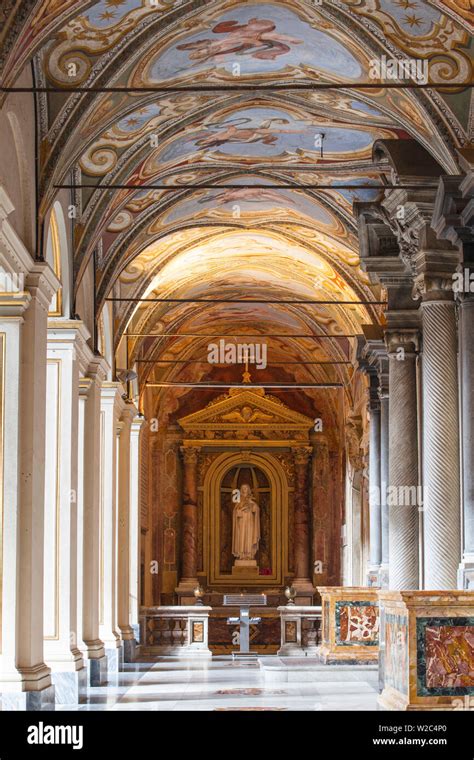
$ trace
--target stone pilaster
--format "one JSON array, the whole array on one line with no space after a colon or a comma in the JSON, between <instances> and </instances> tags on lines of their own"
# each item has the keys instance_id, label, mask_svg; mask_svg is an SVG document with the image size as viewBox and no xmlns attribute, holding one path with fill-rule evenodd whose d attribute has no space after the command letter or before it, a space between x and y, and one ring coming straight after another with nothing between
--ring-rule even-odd
<instances>
[{"instance_id":1,"label":"stone pilaster","mask_svg":"<svg viewBox=\"0 0 474 760\"><path fill-rule=\"evenodd\" d=\"M135 640L139 642L140 618L140 597L141 593L140 584L140 531L141 527L140 504L141 483L140 474L140 433L146 419L140 415L134 417L131 425L130 442L130 494L129 519L129 623L134 633Z\"/></svg>"},{"instance_id":2,"label":"stone pilaster","mask_svg":"<svg viewBox=\"0 0 474 760\"><path fill-rule=\"evenodd\" d=\"M100 583L101 481L101 384L107 376L107 364L101 356L91 356L87 370L87 375L79 380L79 424L78 505L78 630L80 634L78 644L87 667L89 684L93 686L103 685L107 679L107 658L105 654L104 644L99 635L100 603L99 595Z\"/></svg>"},{"instance_id":3,"label":"stone pilaster","mask_svg":"<svg viewBox=\"0 0 474 760\"><path fill-rule=\"evenodd\" d=\"M117 571L119 581L117 591L118 622L123 643L123 654L125 662L132 662L135 657L136 644L134 631L130 624L130 529L131 487L131 427L137 411L134 405L128 403L123 412L121 420L123 426L120 433L119 446L118 501L118 566Z\"/></svg>"},{"instance_id":4,"label":"stone pilaster","mask_svg":"<svg viewBox=\"0 0 474 760\"><path fill-rule=\"evenodd\" d=\"M54 705L54 694L49 667L44 662L43 639L43 598L45 450L46 391L46 355L48 307L60 283L47 264L38 262L31 267L26 277L24 292L16 294L16 308L9 297L1 298L2 328L5 343L3 356L5 389L3 422L4 470L2 588L2 672L0 683L3 709L40 710ZM10 246L18 244L16 249L24 259L19 241L8 235L8 224L2 223L1 236L7 235Z\"/></svg>"},{"instance_id":5,"label":"stone pilaster","mask_svg":"<svg viewBox=\"0 0 474 760\"><path fill-rule=\"evenodd\" d=\"M102 485L101 492L101 534L100 619L100 637L104 642L108 663L109 672L118 672L121 666L123 655L117 617L117 587L116 583L117 573L117 497L118 434L120 429L119 422L125 403L122 398L123 388L119 382L104 382L101 388L101 456Z\"/></svg>"},{"instance_id":6,"label":"stone pilaster","mask_svg":"<svg viewBox=\"0 0 474 760\"><path fill-rule=\"evenodd\" d=\"M60 704L74 704L86 698L87 673L78 643L77 614L77 567L78 533L77 504L78 478L78 427L80 358L89 334L81 321L51 318L48 323L47 366L47 397L45 479L44 639L45 658L52 671L52 677L56 690L56 701Z\"/></svg>"}]
</instances>

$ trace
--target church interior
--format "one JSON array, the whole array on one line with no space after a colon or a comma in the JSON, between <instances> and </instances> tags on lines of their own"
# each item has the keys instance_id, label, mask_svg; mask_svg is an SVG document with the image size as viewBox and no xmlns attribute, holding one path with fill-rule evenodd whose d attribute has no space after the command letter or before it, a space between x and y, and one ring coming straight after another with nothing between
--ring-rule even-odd
<instances>
[{"instance_id":1,"label":"church interior","mask_svg":"<svg viewBox=\"0 0 474 760\"><path fill-rule=\"evenodd\" d=\"M473 13L468 0L1 0L0 16L0 710L322 710L445 711L474 709L474 181Z\"/></svg>"}]
</instances>

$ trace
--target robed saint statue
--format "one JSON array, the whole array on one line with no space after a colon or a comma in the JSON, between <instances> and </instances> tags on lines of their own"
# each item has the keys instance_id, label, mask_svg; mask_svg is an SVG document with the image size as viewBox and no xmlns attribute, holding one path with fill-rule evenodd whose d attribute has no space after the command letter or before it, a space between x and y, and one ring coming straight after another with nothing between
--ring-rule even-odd
<instances>
[{"instance_id":1,"label":"robed saint statue","mask_svg":"<svg viewBox=\"0 0 474 760\"><path fill-rule=\"evenodd\" d=\"M232 554L238 560L254 560L257 552L260 539L260 513L259 506L253 498L251 487L247 484L243 484L240 489L239 500L234 504L233 515Z\"/></svg>"}]
</instances>

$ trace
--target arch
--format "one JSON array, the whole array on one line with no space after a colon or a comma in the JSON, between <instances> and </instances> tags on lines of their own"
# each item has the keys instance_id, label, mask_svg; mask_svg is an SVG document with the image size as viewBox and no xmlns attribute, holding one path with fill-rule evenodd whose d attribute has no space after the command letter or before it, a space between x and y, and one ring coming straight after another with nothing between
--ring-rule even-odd
<instances>
[{"instance_id":1,"label":"arch","mask_svg":"<svg viewBox=\"0 0 474 760\"><path fill-rule=\"evenodd\" d=\"M251 464L260 468L268 478L273 496L272 543L272 575L260 576L253 580L246 580L247 585L281 585L289 572L288 539L288 517L289 503L288 494L292 490L280 462L268 452L256 452L255 451L224 452L217 457L207 470L203 485L203 549L204 567L211 585L221 586L229 583L229 577L222 577L219 571L218 556L219 547L216 541L212 542L211 537L218 535L220 518L215 505L220 505L220 486L227 472L233 467L239 464Z\"/></svg>"},{"instance_id":2,"label":"arch","mask_svg":"<svg viewBox=\"0 0 474 760\"><path fill-rule=\"evenodd\" d=\"M63 209L60 201L55 201L49 215L46 238L45 258L60 281L61 285L51 303L49 312L50 316L58 317L60 316L67 317L71 316L71 294L72 290L71 269L69 258L69 247L68 236Z\"/></svg>"}]
</instances>

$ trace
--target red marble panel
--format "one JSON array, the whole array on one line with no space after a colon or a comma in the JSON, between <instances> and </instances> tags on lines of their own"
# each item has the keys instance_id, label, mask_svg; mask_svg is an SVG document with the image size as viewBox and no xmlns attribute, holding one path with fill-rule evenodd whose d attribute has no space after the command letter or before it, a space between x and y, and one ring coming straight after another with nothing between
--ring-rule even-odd
<instances>
[{"instance_id":1,"label":"red marble panel","mask_svg":"<svg viewBox=\"0 0 474 760\"><path fill-rule=\"evenodd\" d=\"M425 634L426 688L436 688L474 687L474 627L465 625L456 626L448 625L441 626L427 626Z\"/></svg>"}]
</instances>

